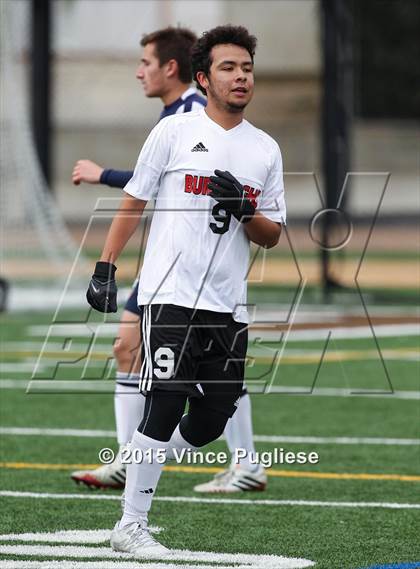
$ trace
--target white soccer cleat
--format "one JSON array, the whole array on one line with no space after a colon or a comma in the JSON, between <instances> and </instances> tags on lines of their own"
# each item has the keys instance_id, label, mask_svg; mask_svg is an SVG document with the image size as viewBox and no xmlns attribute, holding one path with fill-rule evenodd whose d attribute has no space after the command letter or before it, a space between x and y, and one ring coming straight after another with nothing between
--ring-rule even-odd
<instances>
[{"instance_id":1,"label":"white soccer cleat","mask_svg":"<svg viewBox=\"0 0 420 569\"><path fill-rule=\"evenodd\" d=\"M267 476L263 467L260 466L255 472L239 467L232 467L215 475L213 479L206 483L201 484L194 486L194 491L202 493L230 493L246 491L262 491L266 489L267 481Z\"/></svg>"},{"instance_id":2,"label":"white soccer cleat","mask_svg":"<svg viewBox=\"0 0 420 569\"><path fill-rule=\"evenodd\" d=\"M71 478L78 484L82 483L90 487L105 489L109 488L116 489L122 489L125 487L126 475L126 465L121 463L120 452L117 455L113 463L101 466L92 470L86 470L76 471L71 474Z\"/></svg>"},{"instance_id":3,"label":"white soccer cleat","mask_svg":"<svg viewBox=\"0 0 420 569\"><path fill-rule=\"evenodd\" d=\"M135 522L121 529L120 530L118 521L111 534L110 541L111 546L114 551L130 553L136 557L158 557L167 556L170 552L170 550L158 542L151 534L146 521L142 522Z\"/></svg>"}]
</instances>

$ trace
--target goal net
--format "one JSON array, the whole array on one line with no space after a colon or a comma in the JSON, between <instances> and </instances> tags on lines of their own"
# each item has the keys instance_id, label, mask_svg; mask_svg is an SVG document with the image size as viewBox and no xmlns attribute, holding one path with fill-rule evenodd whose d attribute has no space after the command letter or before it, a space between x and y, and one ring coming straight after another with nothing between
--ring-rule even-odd
<instances>
[{"instance_id":1,"label":"goal net","mask_svg":"<svg viewBox=\"0 0 420 569\"><path fill-rule=\"evenodd\" d=\"M9 280L13 287L33 285L61 288L77 256L77 248L70 235L42 174L32 136L29 111L30 105L28 78L30 61L27 42L30 17L30 2L16 2L12 0L1 0L0 5L0 55L1 73L0 77L1 149L0 165L1 199L0 203L1 241L1 263L0 276Z\"/></svg>"}]
</instances>

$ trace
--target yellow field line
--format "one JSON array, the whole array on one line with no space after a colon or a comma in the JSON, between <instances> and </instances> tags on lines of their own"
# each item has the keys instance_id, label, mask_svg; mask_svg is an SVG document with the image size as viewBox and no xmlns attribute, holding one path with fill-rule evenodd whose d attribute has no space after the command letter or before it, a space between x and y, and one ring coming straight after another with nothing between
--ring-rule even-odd
<instances>
[{"instance_id":1,"label":"yellow field line","mask_svg":"<svg viewBox=\"0 0 420 569\"><path fill-rule=\"evenodd\" d=\"M77 352L55 351L46 351L42 352L42 357L53 358L64 358L67 356L73 358L81 358L89 355L90 359L101 360L108 359L112 350L112 345L109 346L110 352L101 352L89 354L85 351L86 352ZM4 352L4 355L8 357L20 357L39 356L40 352L39 350L35 351L31 350L21 350L23 351ZM67 363L65 359L62 359L63 363Z\"/></svg>"},{"instance_id":2,"label":"yellow field line","mask_svg":"<svg viewBox=\"0 0 420 569\"><path fill-rule=\"evenodd\" d=\"M413 475L391 474L348 473L315 472L287 470L267 469L268 476L276 477L297 478L332 479L341 480L383 480L413 482L420 482L420 476ZM18 469L57 470L68 470L77 469L81 470L98 468L98 464L59 464L37 463L15 462L0 462L0 468ZM176 466L165 466L164 470L170 472L199 473L217 473L222 471L223 469L216 467L192 466L186 466L178 465Z\"/></svg>"},{"instance_id":3,"label":"yellow field line","mask_svg":"<svg viewBox=\"0 0 420 569\"><path fill-rule=\"evenodd\" d=\"M377 359L379 355L378 351L369 349L363 350L334 350L332 349L324 354L323 361L327 363L345 361L358 361L370 359ZM318 352L310 353L305 353L304 349L302 354L287 355L287 349L279 360L283 363L289 363L306 364L319 363L321 352L321 348ZM418 357L419 353L417 349L404 349L399 348L395 349L386 349L381 351L383 358L393 358L397 356L406 357ZM248 355L248 359L254 360L256 364L272 363L274 358L278 356L273 352L273 357L261 356L263 357Z\"/></svg>"},{"instance_id":4,"label":"yellow field line","mask_svg":"<svg viewBox=\"0 0 420 569\"><path fill-rule=\"evenodd\" d=\"M81 470L88 470L96 468L101 465L95 464L60 464L38 463L14 462L0 462L0 468L15 469L24 469L47 470L70 470L74 469Z\"/></svg>"},{"instance_id":5,"label":"yellow field line","mask_svg":"<svg viewBox=\"0 0 420 569\"><path fill-rule=\"evenodd\" d=\"M323 359L323 363L331 363L343 361L359 361L378 358L378 350L366 349L368 350L330 350L325 353ZM308 364L319 363L321 350L317 353L307 354L304 349L302 354L287 355L287 349L280 361L284 364ZM419 353L417 349L397 348L382 350L382 355L385 359L397 356L406 357L418 357ZM110 358L109 353L100 352L89 354L85 352L75 352L70 354L72 358L81 358L88 356L89 360L104 361ZM272 357L248 355L248 359L252 360L257 364L263 364L272 363L274 358L278 357L274 352ZM39 351L24 351L15 352L8 352L6 357L12 357L19 358L39 355ZM45 359L60 358L64 358L62 361L66 363L63 352L45 351L42 355ZM79 361L80 365L85 365L86 361Z\"/></svg>"},{"instance_id":6,"label":"yellow field line","mask_svg":"<svg viewBox=\"0 0 420 569\"><path fill-rule=\"evenodd\" d=\"M272 476L287 477L308 478L331 479L365 480L394 480L410 482L420 482L420 476L411 475L389 474L379 474L357 473L334 473L312 472L288 471L276 470L272 470L267 473Z\"/></svg>"},{"instance_id":7,"label":"yellow field line","mask_svg":"<svg viewBox=\"0 0 420 569\"><path fill-rule=\"evenodd\" d=\"M287 470L267 469L267 476L278 477L303 478L332 479L369 480L394 480L416 482L420 482L420 476L411 475L389 474L348 473L335 473L319 472L299 471ZM165 470L175 472L179 472L194 473L198 472L215 473L220 472L222 469L215 467L167 466L163 468Z\"/></svg>"}]
</instances>

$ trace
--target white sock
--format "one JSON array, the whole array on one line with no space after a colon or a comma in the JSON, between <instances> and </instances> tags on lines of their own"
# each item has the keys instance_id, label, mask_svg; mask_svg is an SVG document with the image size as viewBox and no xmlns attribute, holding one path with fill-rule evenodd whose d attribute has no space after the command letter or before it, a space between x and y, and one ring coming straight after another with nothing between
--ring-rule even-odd
<instances>
[{"instance_id":1,"label":"white sock","mask_svg":"<svg viewBox=\"0 0 420 569\"><path fill-rule=\"evenodd\" d=\"M243 458L239 459L239 461L235 466L240 466L250 471L254 471L259 469L261 465L251 464L250 458L255 458L255 449L253 439L252 417L251 410L251 401L248 393L241 397L237 408L232 418L228 419L224 432L229 450L233 458L236 449L245 449L247 455Z\"/></svg>"},{"instance_id":2,"label":"white sock","mask_svg":"<svg viewBox=\"0 0 420 569\"><path fill-rule=\"evenodd\" d=\"M175 449L178 453L178 457L180 452L183 449L190 449L193 451L197 449L198 447L193 446L184 439L180 432L179 424L178 424L170 440L167 444L166 456L167 460L175 460L177 457L174 452Z\"/></svg>"},{"instance_id":3,"label":"white sock","mask_svg":"<svg viewBox=\"0 0 420 569\"><path fill-rule=\"evenodd\" d=\"M131 439L134 432L138 427L143 417L145 402L145 397L139 392L138 385L129 386L116 383L114 398L114 406L117 437L119 445L126 445ZM138 382L138 374L130 374L122 372L117 372L117 380L135 381Z\"/></svg>"},{"instance_id":4,"label":"white sock","mask_svg":"<svg viewBox=\"0 0 420 569\"><path fill-rule=\"evenodd\" d=\"M133 434L130 447L132 459L131 463L127 465L127 474L125 490L125 497L124 512L118 527L122 528L134 522L138 522L144 520L147 522L148 513L151 507L152 499L158 483L162 470L163 465L158 462L157 449L164 449L168 443L155 440L140 433L136 430ZM136 462L142 453L143 461Z\"/></svg>"}]
</instances>

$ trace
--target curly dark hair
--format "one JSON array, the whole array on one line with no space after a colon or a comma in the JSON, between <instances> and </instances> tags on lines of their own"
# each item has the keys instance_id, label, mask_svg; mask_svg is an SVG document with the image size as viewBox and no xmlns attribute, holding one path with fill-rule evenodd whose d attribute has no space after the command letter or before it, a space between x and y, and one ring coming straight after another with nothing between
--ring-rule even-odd
<instances>
[{"instance_id":1,"label":"curly dark hair","mask_svg":"<svg viewBox=\"0 0 420 569\"><path fill-rule=\"evenodd\" d=\"M197 80L197 72L202 71L208 77L212 61L210 53L213 47L222 44L234 44L247 50L253 62L257 43L256 37L250 34L246 28L242 26L223 25L203 33L193 47L191 57L192 74L199 90L205 94L207 92L201 86Z\"/></svg>"},{"instance_id":2,"label":"curly dark hair","mask_svg":"<svg viewBox=\"0 0 420 569\"><path fill-rule=\"evenodd\" d=\"M143 47L148 44L153 43L155 46L155 52L161 66L173 59L177 61L179 72L179 78L182 83L191 83L192 79L190 55L192 48L197 39L196 35L192 31L187 28L177 27L168 27L148 34L143 36L140 43Z\"/></svg>"}]
</instances>

